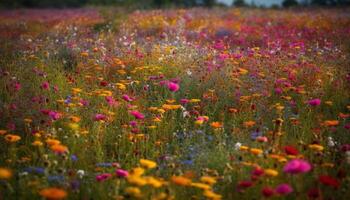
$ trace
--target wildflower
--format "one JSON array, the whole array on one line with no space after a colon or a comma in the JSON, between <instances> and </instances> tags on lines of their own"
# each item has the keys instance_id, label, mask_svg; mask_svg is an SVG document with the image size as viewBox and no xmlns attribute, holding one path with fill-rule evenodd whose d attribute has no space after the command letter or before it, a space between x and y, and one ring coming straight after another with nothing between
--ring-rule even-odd
<instances>
[{"instance_id":1,"label":"wildflower","mask_svg":"<svg viewBox=\"0 0 350 200\"><path fill-rule=\"evenodd\" d=\"M178 84L173 82L169 82L167 85L168 89L173 92L174 92L178 91L180 87L179 86Z\"/></svg>"},{"instance_id":2,"label":"wildflower","mask_svg":"<svg viewBox=\"0 0 350 200\"><path fill-rule=\"evenodd\" d=\"M144 173L144 169L140 167L136 167L138 168L133 168L131 172L131 175L136 176L140 176Z\"/></svg>"},{"instance_id":3,"label":"wildflower","mask_svg":"<svg viewBox=\"0 0 350 200\"><path fill-rule=\"evenodd\" d=\"M287 155L298 155L299 153L299 152L295 147L291 146L285 146L284 148L284 152L285 151Z\"/></svg>"},{"instance_id":4,"label":"wildflower","mask_svg":"<svg viewBox=\"0 0 350 200\"><path fill-rule=\"evenodd\" d=\"M189 179L185 177L181 176L172 176L171 180L174 184L182 186L188 186L190 185L192 181Z\"/></svg>"},{"instance_id":5,"label":"wildflower","mask_svg":"<svg viewBox=\"0 0 350 200\"><path fill-rule=\"evenodd\" d=\"M125 190L126 193L134 197L138 197L137 198L141 197L141 190L139 188L135 187L127 187Z\"/></svg>"},{"instance_id":6,"label":"wildflower","mask_svg":"<svg viewBox=\"0 0 350 200\"><path fill-rule=\"evenodd\" d=\"M143 186L147 184L147 181L143 178L139 176L134 175L130 175L128 176L127 177L127 181L131 184L139 186Z\"/></svg>"},{"instance_id":7,"label":"wildflower","mask_svg":"<svg viewBox=\"0 0 350 200\"><path fill-rule=\"evenodd\" d=\"M263 196L268 198L269 197L273 196L275 192L272 188L268 187L264 187L261 192L263 195Z\"/></svg>"},{"instance_id":8,"label":"wildflower","mask_svg":"<svg viewBox=\"0 0 350 200\"><path fill-rule=\"evenodd\" d=\"M123 95L122 98L124 100L128 102L134 101L133 100L133 98L132 98L127 95Z\"/></svg>"},{"instance_id":9,"label":"wildflower","mask_svg":"<svg viewBox=\"0 0 350 200\"><path fill-rule=\"evenodd\" d=\"M328 127L336 126L340 123L339 122L338 120L326 120L325 122L324 120L324 125Z\"/></svg>"},{"instance_id":10,"label":"wildflower","mask_svg":"<svg viewBox=\"0 0 350 200\"><path fill-rule=\"evenodd\" d=\"M0 135L4 135L8 132L6 130L0 130Z\"/></svg>"},{"instance_id":11,"label":"wildflower","mask_svg":"<svg viewBox=\"0 0 350 200\"><path fill-rule=\"evenodd\" d=\"M39 194L44 198L49 199L56 200L63 199L67 196L67 192L64 190L59 188L51 187L52 188L47 188L40 190Z\"/></svg>"},{"instance_id":12,"label":"wildflower","mask_svg":"<svg viewBox=\"0 0 350 200\"><path fill-rule=\"evenodd\" d=\"M112 178L112 175L108 173L102 173L104 174L100 174L95 177L96 179L96 181L101 182L106 180L110 178L111 176Z\"/></svg>"},{"instance_id":13,"label":"wildflower","mask_svg":"<svg viewBox=\"0 0 350 200\"><path fill-rule=\"evenodd\" d=\"M127 177L129 175L128 171L121 169L117 169L116 171L116 175L119 177Z\"/></svg>"},{"instance_id":14,"label":"wildflower","mask_svg":"<svg viewBox=\"0 0 350 200\"><path fill-rule=\"evenodd\" d=\"M0 180L3 179L10 179L12 176L12 171L9 169L0 167Z\"/></svg>"},{"instance_id":15,"label":"wildflower","mask_svg":"<svg viewBox=\"0 0 350 200\"><path fill-rule=\"evenodd\" d=\"M194 187L205 190L208 190L212 188L209 186L209 185L201 183L191 183L191 186Z\"/></svg>"},{"instance_id":16,"label":"wildflower","mask_svg":"<svg viewBox=\"0 0 350 200\"><path fill-rule=\"evenodd\" d=\"M45 90L48 90L50 86L48 82L46 81L41 84L41 88Z\"/></svg>"},{"instance_id":17,"label":"wildflower","mask_svg":"<svg viewBox=\"0 0 350 200\"><path fill-rule=\"evenodd\" d=\"M144 168L150 169L155 168L157 165L157 163L153 161L144 159L140 159L140 162L141 166L146 167Z\"/></svg>"},{"instance_id":18,"label":"wildflower","mask_svg":"<svg viewBox=\"0 0 350 200\"><path fill-rule=\"evenodd\" d=\"M218 122L212 122L210 125L212 126L210 127L217 128L215 129L220 128L223 126L222 123Z\"/></svg>"},{"instance_id":19,"label":"wildflower","mask_svg":"<svg viewBox=\"0 0 350 200\"><path fill-rule=\"evenodd\" d=\"M32 144L33 146L37 146L38 147L43 145L43 143L42 142L37 140L36 142L35 140Z\"/></svg>"},{"instance_id":20,"label":"wildflower","mask_svg":"<svg viewBox=\"0 0 350 200\"><path fill-rule=\"evenodd\" d=\"M153 186L151 187L157 188L161 187L163 184L163 182L153 177L144 177L145 181L146 179L147 184Z\"/></svg>"},{"instance_id":21,"label":"wildflower","mask_svg":"<svg viewBox=\"0 0 350 200\"><path fill-rule=\"evenodd\" d=\"M12 134L7 134L5 137L5 139L7 142L14 143L20 140L22 138L20 136Z\"/></svg>"},{"instance_id":22,"label":"wildflower","mask_svg":"<svg viewBox=\"0 0 350 200\"><path fill-rule=\"evenodd\" d=\"M58 112L52 111L50 111L48 115L49 115L52 120L59 120L57 119L61 118L62 114Z\"/></svg>"},{"instance_id":23,"label":"wildflower","mask_svg":"<svg viewBox=\"0 0 350 200\"><path fill-rule=\"evenodd\" d=\"M107 119L107 116L103 114L95 114L94 119L93 117L94 121L103 121Z\"/></svg>"},{"instance_id":24,"label":"wildflower","mask_svg":"<svg viewBox=\"0 0 350 200\"><path fill-rule=\"evenodd\" d=\"M244 127L248 128L253 126L257 123L253 121L247 121L243 123Z\"/></svg>"},{"instance_id":25,"label":"wildflower","mask_svg":"<svg viewBox=\"0 0 350 200\"><path fill-rule=\"evenodd\" d=\"M216 182L215 178L208 176L203 176L199 179L204 183L205 183L209 185L214 185Z\"/></svg>"},{"instance_id":26,"label":"wildflower","mask_svg":"<svg viewBox=\"0 0 350 200\"><path fill-rule=\"evenodd\" d=\"M286 195L292 192L293 192L293 188L288 184L285 183L283 184L278 185L275 189L275 192L281 195Z\"/></svg>"},{"instance_id":27,"label":"wildflower","mask_svg":"<svg viewBox=\"0 0 350 200\"><path fill-rule=\"evenodd\" d=\"M317 106L321 104L321 100L319 99L311 99L313 100L309 100L308 103L309 105L313 106Z\"/></svg>"},{"instance_id":28,"label":"wildflower","mask_svg":"<svg viewBox=\"0 0 350 200\"><path fill-rule=\"evenodd\" d=\"M273 169L265 169L264 171L265 175L272 177L274 177L278 175L279 174L278 171L277 171Z\"/></svg>"},{"instance_id":29,"label":"wildflower","mask_svg":"<svg viewBox=\"0 0 350 200\"><path fill-rule=\"evenodd\" d=\"M60 154L65 153L69 150L68 149L66 146L59 144L55 144L57 145L54 145L50 147L52 151L55 151L53 152Z\"/></svg>"},{"instance_id":30,"label":"wildflower","mask_svg":"<svg viewBox=\"0 0 350 200\"><path fill-rule=\"evenodd\" d=\"M263 153L263 150L255 148L251 148L250 151L251 153L255 155L259 155Z\"/></svg>"},{"instance_id":31,"label":"wildflower","mask_svg":"<svg viewBox=\"0 0 350 200\"><path fill-rule=\"evenodd\" d=\"M253 182L249 181L241 181L238 183L238 187L241 188L247 188L252 186L253 184Z\"/></svg>"},{"instance_id":32,"label":"wildflower","mask_svg":"<svg viewBox=\"0 0 350 200\"><path fill-rule=\"evenodd\" d=\"M305 173L311 170L311 165L307 161L300 159L294 159L290 161L284 166L283 170L285 173L296 174L301 173Z\"/></svg>"},{"instance_id":33,"label":"wildflower","mask_svg":"<svg viewBox=\"0 0 350 200\"><path fill-rule=\"evenodd\" d=\"M138 111L130 111L131 116L132 115L137 119L144 119L145 117L143 114Z\"/></svg>"},{"instance_id":34,"label":"wildflower","mask_svg":"<svg viewBox=\"0 0 350 200\"><path fill-rule=\"evenodd\" d=\"M203 193L203 195L209 199L216 200L220 200L222 197L223 196L215 193L211 190L205 190Z\"/></svg>"},{"instance_id":35,"label":"wildflower","mask_svg":"<svg viewBox=\"0 0 350 200\"><path fill-rule=\"evenodd\" d=\"M323 184L326 185L336 188L338 188L340 185L339 181L336 179L330 176L326 175L320 175L318 180Z\"/></svg>"},{"instance_id":36,"label":"wildflower","mask_svg":"<svg viewBox=\"0 0 350 200\"><path fill-rule=\"evenodd\" d=\"M317 144L312 144L308 146L310 147L309 148L316 151L323 151L324 149L325 148L321 145Z\"/></svg>"}]
</instances>

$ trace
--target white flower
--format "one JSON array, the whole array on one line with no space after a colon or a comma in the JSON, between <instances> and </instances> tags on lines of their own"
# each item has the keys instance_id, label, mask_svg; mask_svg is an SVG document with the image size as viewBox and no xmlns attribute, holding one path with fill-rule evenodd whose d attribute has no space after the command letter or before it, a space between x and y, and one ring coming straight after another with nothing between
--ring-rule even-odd
<instances>
[{"instance_id":1,"label":"white flower","mask_svg":"<svg viewBox=\"0 0 350 200\"><path fill-rule=\"evenodd\" d=\"M241 143L237 142L235 145L235 150L239 150L242 145Z\"/></svg>"},{"instance_id":2,"label":"white flower","mask_svg":"<svg viewBox=\"0 0 350 200\"><path fill-rule=\"evenodd\" d=\"M77 175L79 178L83 178L83 177L85 174L84 170L79 170L77 171Z\"/></svg>"}]
</instances>

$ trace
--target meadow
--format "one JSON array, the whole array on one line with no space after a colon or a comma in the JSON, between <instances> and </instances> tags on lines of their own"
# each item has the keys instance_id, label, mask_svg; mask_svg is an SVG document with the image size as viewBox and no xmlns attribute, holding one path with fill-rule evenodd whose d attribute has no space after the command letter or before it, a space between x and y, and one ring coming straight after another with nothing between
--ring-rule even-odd
<instances>
[{"instance_id":1,"label":"meadow","mask_svg":"<svg viewBox=\"0 0 350 200\"><path fill-rule=\"evenodd\" d=\"M122 8L97 7L76 9L43 9L1 10L0 15L0 199L150 199L154 200L219 199L323 199L327 200L350 199L350 10L345 8L329 9L295 9L285 10L236 8L145 10L130 11Z\"/></svg>"}]
</instances>

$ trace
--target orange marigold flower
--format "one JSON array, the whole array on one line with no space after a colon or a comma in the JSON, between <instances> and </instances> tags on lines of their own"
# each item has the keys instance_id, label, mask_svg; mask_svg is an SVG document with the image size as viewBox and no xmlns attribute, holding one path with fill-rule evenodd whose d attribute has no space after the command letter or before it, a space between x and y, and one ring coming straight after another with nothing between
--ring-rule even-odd
<instances>
[{"instance_id":1,"label":"orange marigold flower","mask_svg":"<svg viewBox=\"0 0 350 200\"><path fill-rule=\"evenodd\" d=\"M244 127L248 128L253 126L257 123L254 121L247 121L243 123Z\"/></svg>"},{"instance_id":2,"label":"orange marigold flower","mask_svg":"<svg viewBox=\"0 0 350 200\"><path fill-rule=\"evenodd\" d=\"M223 124L222 126L222 123L218 122L213 122L209 125L211 125L211 127L216 128L222 128Z\"/></svg>"},{"instance_id":3,"label":"orange marigold flower","mask_svg":"<svg viewBox=\"0 0 350 200\"><path fill-rule=\"evenodd\" d=\"M339 122L338 120L326 120L325 122L324 120L324 125L329 127L332 126L336 126L340 123Z\"/></svg>"},{"instance_id":4,"label":"orange marigold flower","mask_svg":"<svg viewBox=\"0 0 350 200\"><path fill-rule=\"evenodd\" d=\"M175 184L183 186L188 186L190 185L192 181L189 179L182 176L172 176L171 181Z\"/></svg>"},{"instance_id":5,"label":"orange marigold flower","mask_svg":"<svg viewBox=\"0 0 350 200\"><path fill-rule=\"evenodd\" d=\"M56 153L64 153L68 151L68 148L66 146L59 144L55 144L57 145L54 145L50 147L52 151L54 151Z\"/></svg>"},{"instance_id":6,"label":"orange marigold flower","mask_svg":"<svg viewBox=\"0 0 350 200\"><path fill-rule=\"evenodd\" d=\"M10 169L4 168L0 168L0 179L10 179L12 176L12 171Z\"/></svg>"},{"instance_id":7,"label":"orange marigold flower","mask_svg":"<svg viewBox=\"0 0 350 200\"><path fill-rule=\"evenodd\" d=\"M48 199L56 200L63 199L67 196L67 192L64 190L59 188L51 187L52 188L47 188L40 190L39 194L41 194L39 195L45 198Z\"/></svg>"},{"instance_id":8,"label":"orange marigold flower","mask_svg":"<svg viewBox=\"0 0 350 200\"><path fill-rule=\"evenodd\" d=\"M8 134L5 136L5 140L8 142L13 143L18 141L22 138L20 136L12 134Z\"/></svg>"}]
</instances>

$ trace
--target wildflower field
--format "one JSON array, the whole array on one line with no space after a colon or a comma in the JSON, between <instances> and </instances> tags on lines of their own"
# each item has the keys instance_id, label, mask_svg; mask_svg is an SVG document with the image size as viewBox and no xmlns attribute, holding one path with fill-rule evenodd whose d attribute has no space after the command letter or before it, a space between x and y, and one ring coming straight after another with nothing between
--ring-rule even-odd
<instances>
[{"instance_id":1,"label":"wildflower field","mask_svg":"<svg viewBox=\"0 0 350 200\"><path fill-rule=\"evenodd\" d=\"M19 10L1 10L0 15L0 199L151 199L155 200L180 199L318 199L333 200L350 199L350 9L316 9L295 10L204 8L131 11L119 8L103 7L102 8Z\"/></svg>"}]
</instances>

